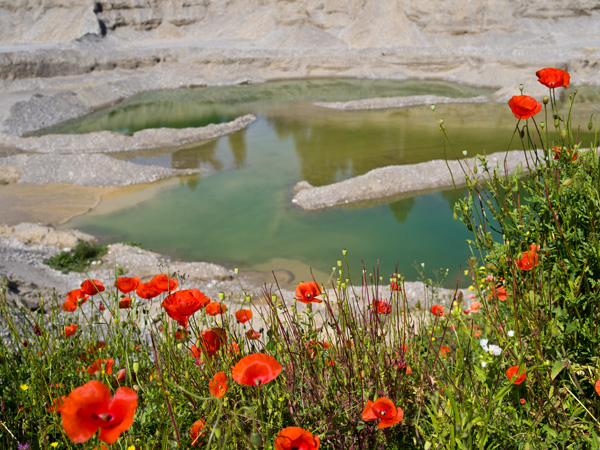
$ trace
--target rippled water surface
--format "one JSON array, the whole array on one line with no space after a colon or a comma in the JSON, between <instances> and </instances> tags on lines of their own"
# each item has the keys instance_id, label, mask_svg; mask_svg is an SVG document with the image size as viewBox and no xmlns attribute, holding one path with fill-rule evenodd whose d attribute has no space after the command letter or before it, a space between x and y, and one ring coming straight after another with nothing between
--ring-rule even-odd
<instances>
[{"instance_id":1,"label":"rippled water surface","mask_svg":"<svg viewBox=\"0 0 600 450\"><path fill-rule=\"evenodd\" d=\"M187 127L227 121L246 113L257 114L257 121L244 130L219 139L182 148L134 152L116 155L134 162L180 168L206 168L215 173L204 177L188 177L161 183L154 190L105 202L97 211L75 219L68 224L109 241L136 241L151 249L183 259L213 261L250 270L286 269L294 273L297 280L309 279L311 266L317 275L326 277L346 249L354 278L360 277L363 261L369 273L379 262L380 273L386 278L397 268L410 280L418 277L414 265L424 262L429 276L441 267L451 269L447 284L453 285L469 254L466 240L470 237L462 225L452 218L455 191L433 192L360 208L340 208L308 212L292 205L293 184L304 179L317 186L357 176L377 167L415 163L444 158L441 133L429 105L400 109L346 112L314 107L313 101L344 101L362 98L430 94L460 98L490 93L484 90L438 82L350 80L315 80L265 83L261 85L189 89L146 94L53 131L79 133L108 129L127 133L150 127ZM516 121L505 104L438 104L437 117L443 117L453 148L446 148L449 156L467 150L470 155L507 150ZM582 130L587 126L587 108L581 108ZM519 148L517 140L510 148Z\"/></svg>"}]
</instances>

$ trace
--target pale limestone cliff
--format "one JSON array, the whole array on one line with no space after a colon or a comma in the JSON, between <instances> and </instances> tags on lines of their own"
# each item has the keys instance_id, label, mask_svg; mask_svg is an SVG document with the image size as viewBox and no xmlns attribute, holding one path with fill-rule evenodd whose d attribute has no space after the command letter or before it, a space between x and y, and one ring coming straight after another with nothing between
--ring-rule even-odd
<instances>
[{"instance_id":1,"label":"pale limestone cliff","mask_svg":"<svg viewBox=\"0 0 600 450\"><path fill-rule=\"evenodd\" d=\"M98 0L0 0L0 43L64 42L79 38L87 34L115 34L127 39L138 39L142 37L167 39L194 38L213 38L258 41L273 47L289 46L292 39L298 46L331 45L346 45L350 47L387 47L412 44L418 45L426 35L457 35L489 33L511 34L530 31L536 33L561 25L553 22L557 19L580 18L588 19L600 16L600 2L593 0L483 0L476 1L452 0L425 1L421 0ZM572 32L597 33L597 28L583 28Z\"/></svg>"}]
</instances>

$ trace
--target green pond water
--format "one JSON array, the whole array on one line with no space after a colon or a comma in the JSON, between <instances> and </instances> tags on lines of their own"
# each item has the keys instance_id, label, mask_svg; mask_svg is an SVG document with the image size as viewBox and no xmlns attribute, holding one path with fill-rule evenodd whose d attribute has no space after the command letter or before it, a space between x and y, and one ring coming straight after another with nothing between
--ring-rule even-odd
<instances>
[{"instance_id":1,"label":"green pond water","mask_svg":"<svg viewBox=\"0 0 600 450\"><path fill-rule=\"evenodd\" d=\"M188 127L228 121L247 113L257 114L257 120L244 130L222 138L182 148L123 153L113 156L139 163L178 168L206 168L216 173L207 176L185 177L163 182L144 192L104 202L98 209L66 224L101 237L105 242L136 241L153 250L186 260L211 261L246 270L288 270L295 275L294 283L311 278L310 269L325 279L347 248L352 278L360 280L363 264L370 273L378 265L384 280L397 269L410 281L418 278L414 266L424 262L429 277L442 268L450 270L446 285L455 285L461 265L463 269L470 252L465 240L471 237L459 221L452 220L456 191L430 192L358 208L340 208L307 212L291 204L294 183L304 179L317 187L356 176L378 167L415 163L444 158L441 134L429 105L400 109L344 112L313 106L313 101L345 101L362 98L430 94L454 97L467 97L491 93L486 90L440 82L369 80L315 80L272 82L259 85L202 88L155 92L137 96L119 105L49 131L65 133L83 133L100 130L111 130L129 133L149 127ZM436 114L443 119L456 153L467 150L470 155L506 150L516 122L506 104L440 104ZM585 102L581 112L581 126L587 130L588 110L598 102L598 90L592 90L591 101Z\"/></svg>"}]
</instances>

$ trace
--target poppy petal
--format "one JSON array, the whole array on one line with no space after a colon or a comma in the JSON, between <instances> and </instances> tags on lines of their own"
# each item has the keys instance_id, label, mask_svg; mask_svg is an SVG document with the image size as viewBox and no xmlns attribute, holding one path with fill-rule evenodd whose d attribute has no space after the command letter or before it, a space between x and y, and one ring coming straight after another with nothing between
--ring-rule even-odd
<instances>
[{"instance_id":1,"label":"poppy petal","mask_svg":"<svg viewBox=\"0 0 600 450\"><path fill-rule=\"evenodd\" d=\"M108 406L108 414L113 418L107 421L107 426L101 427L99 439L108 444L113 444L119 437L122 432L127 430L133 424L135 412L137 408L137 394L134 390L127 387L119 387L111 400Z\"/></svg>"},{"instance_id":2,"label":"poppy petal","mask_svg":"<svg viewBox=\"0 0 600 450\"><path fill-rule=\"evenodd\" d=\"M62 425L68 437L75 443L81 443L86 441L91 438L98 428L98 422L92 418L94 414L101 414L108 406L110 399L110 392L107 386L97 380L93 380L73 390L65 400L61 409Z\"/></svg>"}]
</instances>

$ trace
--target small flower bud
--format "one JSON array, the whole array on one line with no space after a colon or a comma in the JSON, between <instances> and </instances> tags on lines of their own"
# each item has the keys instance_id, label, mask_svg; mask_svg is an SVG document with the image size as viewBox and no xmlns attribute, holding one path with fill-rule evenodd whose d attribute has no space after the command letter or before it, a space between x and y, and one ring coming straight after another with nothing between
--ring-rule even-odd
<instances>
[{"instance_id":1,"label":"small flower bud","mask_svg":"<svg viewBox=\"0 0 600 450\"><path fill-rule=\"evenodd\" d=\"M519 86L519 89L521 93L522 94L524 87L523 83L522 85L521 83Z\"/></svg>"},{"instance_id":2,"label":"small flower bud","mask_svg":"<svg viewBox=\"0 0 600 450\"><path fill-rule=\"evenodd\" d=\"M263 441L262 436L257 431L253 431L250 437L250 443L256 447L262 447Z\"/></svg>"},{"instance_id":3,"label":"small flower bud","mask_svg":"<svg viewBox=\"0 0 600 450\"><path fill-rule=\"evenodd\" d=\"M133 372L137 374L139 370L139 363L137 362L135 362L132 364Z\"/></svg>"},{"instance_id":4,"label":"small flower bud","mask_svg":"<svg viewBox=\"0 0 600 450\"><path fill-rule=\"evenodd\" d=\"M223 292L219 292L218 295L218 297L220 301L224 300L225 295L224 294Z\"/></svg>"},{"instance_id":5,"label":"small flower bud","mask_svg":"<svg viewBox=\"0 0 600 450\"><path fill-rule=\"evenodd\" d=\"M435 111L436 107L436 105L431 105L431 107L430 107L432 111Z\"/></svg>"},{"instance_id":6,"label":"small flower bud","mask_svg":"<svg viewBox=\"0 0 600 450\"><path fill-rule=\"evenodd\" d=\"M445 124L444 123L444 119L443 118L439 119L440 126L441 125Z\"/></svg>"},{"instance_id":7,"label":"small flower bud","mask_svg":"<svg viewBox=\"0 0 600 450\"><path fill-rule=\"evenodd\" d=\"M543 99L543 104L546 105L547 105L549 101L549 97L548 96L544 96Z\"/></svg>"},{"instance_id":8,"label":"small flower bud","mask_svg":"<svg viewBox=\"0 0 600 450\"><path fill-rule=\"evenodd\" d=\"M347 255L347 251L348 250L344 249L342 251L343 256L346 256Z\"/></svg>"}]
</instances>

